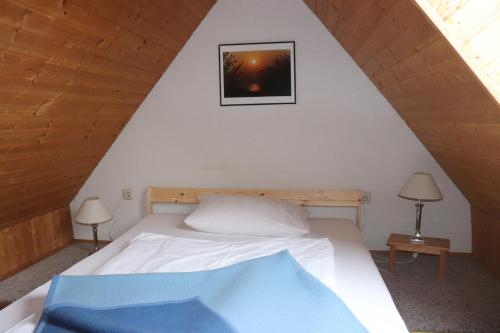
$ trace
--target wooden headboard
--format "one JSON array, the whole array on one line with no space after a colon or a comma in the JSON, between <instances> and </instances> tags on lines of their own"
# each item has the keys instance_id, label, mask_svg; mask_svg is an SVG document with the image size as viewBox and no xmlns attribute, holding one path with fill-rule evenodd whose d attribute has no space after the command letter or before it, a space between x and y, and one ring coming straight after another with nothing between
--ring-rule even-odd
<instances>
[{"instance_id":1,"label":"wooden headboard","mask_svg":"<svg viewBox=\"0 0 500 333\"><path fill-rule=\"evenodd\" d=\"M147 213L153 214L153 205L159 203L199 204L199 196L209 194L238 195L246 195L261 196L276 199L285 200L300 205L314 207L351 207L356 209L356 225L359 229L361 214L361 201L362 193L358 190L328 190L306 191L272 190L242 189L232 189L168 188L157 187L149 186L147 194Z\"/></svg>"}]
</instances>

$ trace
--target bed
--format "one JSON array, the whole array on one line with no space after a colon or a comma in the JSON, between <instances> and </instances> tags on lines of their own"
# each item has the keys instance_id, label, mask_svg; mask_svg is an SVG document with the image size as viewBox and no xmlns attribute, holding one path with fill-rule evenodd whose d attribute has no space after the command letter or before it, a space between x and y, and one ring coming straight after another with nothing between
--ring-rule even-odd
<instances>
[{"instance_id":1,"label":"bed","mask_svg":"<svg viewBox=\"0 0 500 333\"><path fill-rule=\"evenodd\" d=\"M303 192L244 190L182 189L172 189L152 187L148 189L147 202L148 215L132 228L104 248L79 262L63 273L65 275L86 275L94 272L115 256L128 245L131 240L141 233L147 232L191 239L222 240L247 239L253 237L203 233L187 227L183 222L187 214L155 213L155 206L163 204L196 204L199 195L208 193L257 195L286 200L302 205L316 207L352 207L356 212L355 222L348 219L328 218L310 218L311 233L304 237L311 238L328 237L334 245L335 255L335 291L358 319L370 332L408 332L378 271L363 241L359 228L360 219L359 215L361 193L357 191L321 191ZM33 332L39 319L44 300L50 285L48 281L0 312L0 330L12 333Z\"/></svg>"}]
</instances>

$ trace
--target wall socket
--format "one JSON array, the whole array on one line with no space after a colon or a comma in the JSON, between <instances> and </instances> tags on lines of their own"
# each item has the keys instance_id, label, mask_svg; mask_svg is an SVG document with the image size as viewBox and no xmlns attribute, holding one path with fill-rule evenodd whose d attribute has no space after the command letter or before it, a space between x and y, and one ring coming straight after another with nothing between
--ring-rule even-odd
<instances>
[{"instance_id":1,"label":"wall socket","mask_svg":"<svg viewBox=\"0 0 500 333\"><path fill-rule=\"evenodd\" d=\"M364 204L370 204L371 202L371 192L366 191L362 191L361 199L361 203Z\"/></svg>"},{"instance_id":2,"label":"wall socket","mask_svg":"<svg viewBox=\"0 0 500 333\"><path fill-rule=\"evenodd\" d=\"M123 188L122 191L122 198L125 200L132 200L133 198L133 193L131 188Z\"/></svg>"}]
</instances>

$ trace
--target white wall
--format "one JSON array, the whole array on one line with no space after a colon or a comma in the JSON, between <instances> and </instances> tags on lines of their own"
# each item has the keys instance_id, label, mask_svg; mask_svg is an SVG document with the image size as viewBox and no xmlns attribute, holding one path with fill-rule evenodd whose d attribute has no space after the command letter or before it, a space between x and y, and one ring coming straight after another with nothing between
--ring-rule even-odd
<instances>
[{"instance_id":1,"label":"white wall","mask_svg":"<svg viewBox=\"0 0 500 333\"><path fill-rule=\"evenodd\" d=\"M301 0L219 0L159 81L85 184L71 205L73 214L85 197L98 194L114 212L117 221L112 232L115 237L137 222L144 214L145 190L148 185L191 187L271 188L310 189L360 188L372 192L372 203L364 208L365 226L362 233L371 249L384 249L386 239L391 232L410 233L414 230L414 203L398 198L397 193L413 171L432 172L444 195L444 201L424 205L423 234L452 238L452 251L471 251L469 204L394 110L340 45ZM297 105L219 107L218 80L218 43L282 41L296 40ZM91 238L90 227L74 225L75 238ZM121 190L124 186L134 189L136 200L121 201ZM107 238L110 223L101 226L100 237Z\"/></svg>"}]
</instances>

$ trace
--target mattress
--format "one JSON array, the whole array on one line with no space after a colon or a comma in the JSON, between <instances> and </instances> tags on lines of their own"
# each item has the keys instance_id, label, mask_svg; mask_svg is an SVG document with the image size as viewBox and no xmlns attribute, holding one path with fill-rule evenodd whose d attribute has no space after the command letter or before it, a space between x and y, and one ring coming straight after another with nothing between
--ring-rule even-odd
<instances>
[{"instance_id":1,"label":"mattress","mask_svg":"<svg viewBox=\"0 0 500 333\"><path fill-rule=\"evenodd\" d=\"M310 219L311 227L311 233L305 237L318 238L328 237L333 243L335 254L335 276L336 284L335 291L370 332L408 332L404 323L396 308L390 295L362 239L361 234L350 220L342 219ZM198 232L182 224L186 215L178 214L153 214L143 219L135 226L104 248L74 265L62 274L69 275L84 275L91 274L126 247L130 241L142 232L156 233L185 238L216 240L231 240L256 238L249 236L223 235ZM12 304L0 312L0 331L12 333L24 333L33 332L40 315L44 299L51 283L47 282Z\"/></svg>"}]
</instances>

